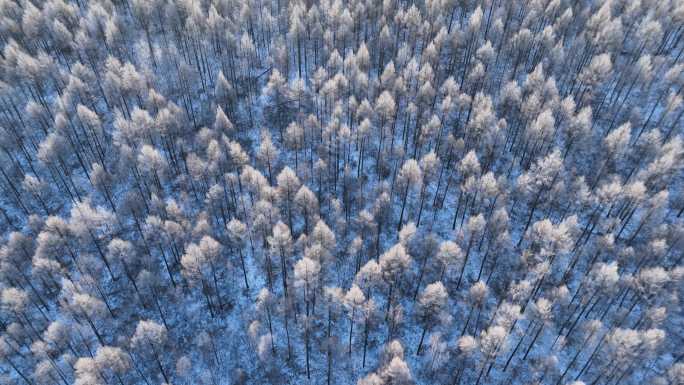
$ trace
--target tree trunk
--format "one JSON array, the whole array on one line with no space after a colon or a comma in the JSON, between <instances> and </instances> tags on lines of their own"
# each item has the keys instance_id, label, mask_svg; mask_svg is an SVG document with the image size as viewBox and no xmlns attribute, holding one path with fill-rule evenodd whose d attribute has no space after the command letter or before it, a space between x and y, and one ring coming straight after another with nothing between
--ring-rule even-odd
<instances>
[{"instance_id":1,"label":"tree trunk","mask_svg":"<svg viewBox=\"0 0 684 385\"><path fill-rule=\"evenodd\" d=\"M535 335L527 350L526 351L524 356L523 357L523 361L525 361L528 355L534 346L537 340L544 328L544 324L542 322L542 324Z\"/></svg>"},{"instance_id":2,"label":"tree trunk","mask_svg":"<svg viewBox=\"0 0 684 385\"><path fill-rule=\"evenodd\" d=\"M427 326L424 326L419 343L416 351L416 355L419 356L421 351L424 339L425 336L428 329Z\"/></svg>"},{"instance_id":3,"label":"tree trunk","mask_svg":"<svg viewBox=\"0 0 684 385\"><path fill-rule=\"evenodd\" d=\"M362 367L365 368L366 358L368 340L369 332L369 322L370 322L368 317L367 316L365 320L364 331L364 339L363 356Z\"/></svg>"},{"instance_id":4,"label":"tree trunk","mask_svg":"<svg viewBox=\"0 0 684 385\"><path fill-rule=\"evenodd\" d=\"M309 327L308 322L309 322L308 318L307 318L304 325L305 329L305 347L306 361L306 365L307 379L310 379L310 355L309 334Z\"/></svg>"},{"instance_id":5,"label":"tree trunk","mask_svg":"<svg viewBox=\"0 0 684 385\"><path fill-rule=\"evenodd\" d=\"M243 272L244 280L246 289L249 290L249 286L248 281L245 264L243 253L241 248L238 248L241 264Z\"/></svg>"},{"instance_id":6,"label":"tree trunk","mask_svg":"<svg viewBox=\"0 0 684 385\"><path fill-rule=\"evenodd\" d=\"M405 190L403 195L402 206L400 216L397 227L397 231L399 232L401 230L405 208L408 192L410 185L410 184L407 180Z\"/></svg>"},{"instance_id":7,"label":"tree trunk","mask_svg":"<svg viewBox=\"0 0 684 385\"><path fill-rule=\"evenodd\" d=\"M351 358L352 350L352 343L353 331L354 323L355 307L352 307L352 312L350 320L350 324L349 341L349 348L348 353Z\"/></svg>"}]
</instances>

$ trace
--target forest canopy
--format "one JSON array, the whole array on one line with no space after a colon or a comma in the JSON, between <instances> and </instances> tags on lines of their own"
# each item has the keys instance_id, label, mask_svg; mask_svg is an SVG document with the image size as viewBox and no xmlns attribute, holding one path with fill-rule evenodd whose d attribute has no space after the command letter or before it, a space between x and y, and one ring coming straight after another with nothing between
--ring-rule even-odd
<instances>
[{"instance_id":1,"label":"forest canopy","mask_svg":"<svg viewBox=\"0 0 684 385\"><path fill-rule=\"evenodd\" d=\"M684 0L1 0L0 13L0 385L236 385L240 384L475 385L684 385L684 93Z\"/></svg>"}]
</instances>

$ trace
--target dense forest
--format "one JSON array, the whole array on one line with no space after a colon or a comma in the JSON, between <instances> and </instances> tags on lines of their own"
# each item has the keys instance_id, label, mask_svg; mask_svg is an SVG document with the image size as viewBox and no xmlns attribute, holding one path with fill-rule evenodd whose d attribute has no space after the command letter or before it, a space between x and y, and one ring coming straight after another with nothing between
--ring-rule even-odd
<instances>
[{"instance_id":1,"label":"dense forest","mask_svg":"<svg viewBox=\"0 0 684 385\"><path fill-rule=\"evenodd\" d=\"M236 384L491 385L684 385L684 59L684 0L1 0L0 7L0 383L10 385L229 385Z\"/></svg>"}]
</instances>

